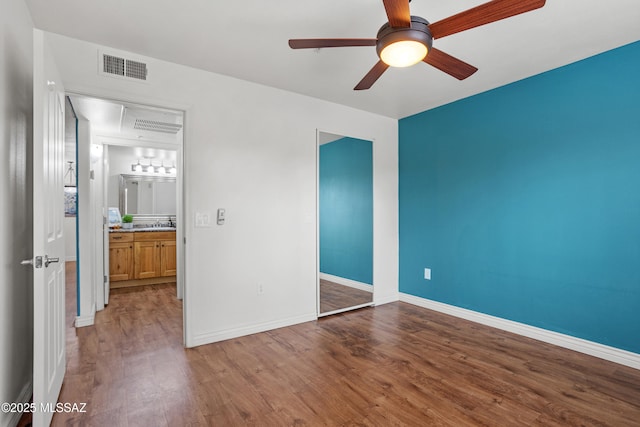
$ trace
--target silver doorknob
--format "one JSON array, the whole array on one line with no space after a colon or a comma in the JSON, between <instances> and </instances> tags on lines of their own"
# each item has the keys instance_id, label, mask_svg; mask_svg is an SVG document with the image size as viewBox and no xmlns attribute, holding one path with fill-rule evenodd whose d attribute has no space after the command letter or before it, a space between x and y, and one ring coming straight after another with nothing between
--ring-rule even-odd
<instances>
[{"instance_id":1,"label":"silver doorknob","mask_svg":"<svg viewBox=\"0 0 640 427\"><path fill-rule=\"evenodd\" d=\"M21 261L21 265L32 265L36 268L42 268L42 265L43 257L39 256L37 256L33 259L29 259L23 260Z\"/></svg>"},{"instance_id":2,"label":"silver doorknob","mask_svg":"<svg viewBox=\"0 0 640 427\"><path fill-rule=\"evenodd\" d=\"M44 258L44 263L45 267L48 267L49 264L54 263L58 263L59 261L59 257L51 258L48 257L48 255L45 255Z\"/></svg>"}]
</instances>

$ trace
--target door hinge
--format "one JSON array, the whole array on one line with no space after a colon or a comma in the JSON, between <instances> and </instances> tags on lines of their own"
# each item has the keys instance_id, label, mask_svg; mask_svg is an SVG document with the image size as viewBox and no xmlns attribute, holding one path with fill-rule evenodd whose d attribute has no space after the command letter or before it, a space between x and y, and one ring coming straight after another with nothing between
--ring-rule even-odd
<instances>
[{"instance_id":1,"label":"door hinge","mask_svg":"<svg viewBox=\"0 0 640 427\"><path fill-rule=\"evenodd\" d=\"M103 278L103 283L105 283L105 285L108 281L108 276L104 275Z\"/></svg>"}]
</instances>

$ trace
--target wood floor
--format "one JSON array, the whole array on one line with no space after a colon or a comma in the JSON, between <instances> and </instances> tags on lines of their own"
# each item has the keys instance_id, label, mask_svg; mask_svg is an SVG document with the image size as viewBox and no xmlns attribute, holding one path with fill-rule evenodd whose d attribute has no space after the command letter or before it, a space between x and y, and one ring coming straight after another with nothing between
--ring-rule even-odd
<instances>
[{"instance_id":1,"label":"wood floor","mask_svg":"<svg viewBox=\"0 0 640 427\"><path fill-rule=\"evenodd\" d=\"M640 371L399 302L328 317L316 321L191 349L182 349L181 307L172 285L113 292L109 307L96 315L96 325L68 333L68 365L60 402L87 402L87 414L55 414L52 425L103 426L447 426L640 426Z\"/></svg>"},{"instance_id":2,"label":"wood floor","mask_svg":"<svg viewBox=\"0 0 640 427\"><path fill-rule=\"evenodd\" d=\"M355 288L338 284L324 279L320 279L320 313L325 313L372 302L373 298L373 293L364 291Z\"/></svg>"}]
</instances>

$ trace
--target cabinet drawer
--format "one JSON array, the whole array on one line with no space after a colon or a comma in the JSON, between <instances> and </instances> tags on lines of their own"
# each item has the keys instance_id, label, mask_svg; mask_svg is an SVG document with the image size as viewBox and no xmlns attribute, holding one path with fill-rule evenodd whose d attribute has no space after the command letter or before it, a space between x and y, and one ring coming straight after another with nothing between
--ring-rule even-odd
<instances>
[{"instance_id":1,"label":"cabinet drawer","mask_svg":"<svg viewBox=\"0 0 640 427\"><path fill-rule=\"evenodd\" d=\"M114 233L109 233L109 242L112 243L129 242L133 242L134 238L133 233L129 232L116 232Z\"/></svg>"},{"instance_id":2,"label":"cabinet drawer","mask_svg":"<svg viewBox=\"0 0 640 427\"><path fill-rule=\"evenodd\" d=\"M135 242L144 241L152 241L171 240L175 240L176 236L176 231L160 231L156 232L152 231L144 231L140 232L135 232Z\"/></svg>"}]
</instances>

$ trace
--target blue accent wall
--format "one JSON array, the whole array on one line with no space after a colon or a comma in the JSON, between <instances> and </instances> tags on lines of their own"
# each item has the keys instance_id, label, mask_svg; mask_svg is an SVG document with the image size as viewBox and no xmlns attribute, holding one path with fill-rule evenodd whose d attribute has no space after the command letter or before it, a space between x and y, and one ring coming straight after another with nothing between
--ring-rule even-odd
<instances>
[{"instance_id":1,"label":"blue accent wall","mask_svg":"<svg viewBox=\"0 0 640 427\"><path fill-rule=\"evenodd\" d=\"M400 285L401 292L516 321L627 350L640 354L640 41L561 68L400 120L399 129ZM432 269L432 281L423 279L425 266Z\"/></svg>"},{"instance_id":2,"label":"blue accent wall","mask_svg":"<svg viewBox=\"0 0 640 427\"><path fill-rule=\"evenodd\" d=\"M372 142L351 138L343 138L333 142L321 145L319 151L319 196L320 272L337 276L368 284L373 284L373 183Z\"/></svg>"}]
</instances>

